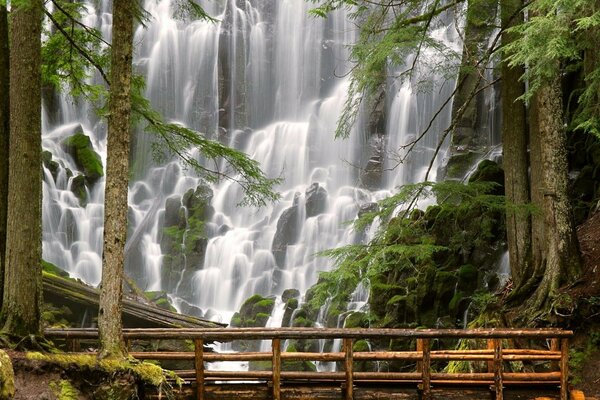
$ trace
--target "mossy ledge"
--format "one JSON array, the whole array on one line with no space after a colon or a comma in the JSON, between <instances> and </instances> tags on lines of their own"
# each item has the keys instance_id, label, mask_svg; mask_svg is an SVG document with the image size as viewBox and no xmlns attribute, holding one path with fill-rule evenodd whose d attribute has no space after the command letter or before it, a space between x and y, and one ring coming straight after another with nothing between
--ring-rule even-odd
<instances>
[{"instance_id":1,"label":"mossy ledge","mask_svg":"<svg viewBox=\"0 0 600 400\"><path fill-rule=\"evenodd\" d=\"M80 398L71 396L78 393L86 393L86 399L126 400L140 398L140 394L150 391L158 391L168 398L172 393L172 382L181 387L182 381L174 373L163 369L158 365L147 362L141 362L134 359L106 359L100 360L94 355L86 354L46 353L30 352L25 354L23 362L35 365L34 369L58 372L61 377L60 381L50 381L50 389L61 399Z\"/></svg>"}]
</instances>

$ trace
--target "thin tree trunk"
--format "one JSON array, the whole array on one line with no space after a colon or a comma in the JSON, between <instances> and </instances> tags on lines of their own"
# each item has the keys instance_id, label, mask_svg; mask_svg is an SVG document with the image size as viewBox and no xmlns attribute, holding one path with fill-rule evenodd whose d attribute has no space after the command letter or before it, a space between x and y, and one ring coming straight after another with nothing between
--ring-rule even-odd
<instances>
[{"instance_id":1,"label":"thin tree trunk","mask_svg":"<svg viewBox=\"0 0 600 400\"><path fill-rule=\"evenodd\" d=\"M9 157L9 117L10 113L9 104L9 57L8 34L8 17L7 10L5 6L0 5L0 302L2 301L6 242L6 225L8 197L8 179Z\"/></svg>"},{"instance_id":2,"label":"thin tree trunk","mask_svg":"<svg viewBox=\"0 0 600 400\"><path fill-rule=\"evenodd\" d=\"M41 157L41 38L42 4L41 0L30 0L26 5L14 6L11 12L10 97L10 158L6 253L5 280L2 313L5 331L16 336L23 336L40 333L40 312L42 280L41 269L41 208L42 186Z\"/></svg>"},{"instance_id":3,"label":"thin tree trunk","mask_svg":"<svg viewBox=\"0 0 600 400\"><path fill-rule=\"evenodd\" d=\"M577 237L574 225L571 206L568 195L568 171L566 137L563 118L562 92L560 78L558 72L555 77L538 90L538 114L544 188L543 211L546 243L544 276L535 294L533 306L538 309L543 309L556 294L559 287L567 281L575 281L581 274L581 263Z\"/></svg>"},{"instance_id":4,"label":"thin tree trunk","mask_svg":"<svg viewBox=\"0 0 600 400\"><path fill-rule=\"evenodd\" d=\"M536 207L536 211L532 214L532 251L531 258L534 271L530 281L539 279L543 273L545 261L545 232L544 219L542 211L544 198L543 171L541 148L540 128L539 125L538 95L535 93L530 102L529 115L530 159L531 202Z\"/></svg>"},{"instance_id":5,"label":"thin tree trunk","mask_svg":"<svg viewBox=\"0 0 600 400\"><path fill-rule=\"evenodd\" d=\"M523 212L522 207L530 202L529 188L526 123L525 108L523 101L517 99L524 94L525 86L520 80L524 73L524 67L510 67L507 61L503 61L501 66L502 82L501 88L502 108L502 123L503 165L505 173L505 188L506 198L510 206L506 212L507 237L512 278L516 287L523 285L531 275L530 253L531 249L531 218L527 213ZM501 5L502 28L514 26L523 20L522 15L515 17L522 4L522 0L502 0ZM501 43L505 46L515 40L514 34L504 32Z\"/></svg>"},{"instance_id":6,"label":"thin tree trunk","mask_svg":"<svg viewBox=\"0 0 600 400\"><path fill-rule=\"evenodd\" d=\"M124 252L127 232L129 157L129 149L131 122L131 88L134 23L134 10L135 4L133 0L119 0L113 2L113 14L111 68L111 81L109 105L107 158L106 173L104 231L103 264L98 323L101 349L98 357L105 358L119 358L124 356L125 350L122 332L122 289L124 269Z\"/></svg>"}]
</instances>

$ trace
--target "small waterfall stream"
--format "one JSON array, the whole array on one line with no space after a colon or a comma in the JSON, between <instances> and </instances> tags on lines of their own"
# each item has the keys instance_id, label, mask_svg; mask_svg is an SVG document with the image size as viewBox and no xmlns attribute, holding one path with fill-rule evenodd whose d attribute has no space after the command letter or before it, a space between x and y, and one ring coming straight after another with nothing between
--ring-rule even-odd
<instances>
[{"instance_id":1,"label":"small waterfall stream","mask_svg":"<svg viewBox=\"0 0 600 400\"><path fill-rule=\"evenodd\" d=\"M178 122L243 151L259 163L268 176L285 178L278 188L282 200L261 209L237 206L242 197L241 187L227 180L210 185L212 214L205 227L206 241L202 257L183 256L168 282L165 278L165 264L172 256L164 252L165 224L173 214L190 213L183 203L186 193L206 184L192 171L182 168L177 159L159 165L151 158L153 137L136 130L129 198L130 209L127 270L143 290L165 290L180 311L194 310L202 316L227 323L245 299L254 294L279 296L285 289L294 288L303 293L318 279L318 273L333 268L330 260L314 255L320 251L357 242L362 237L346 225L366 206L391 194L398 185L423 179L441 132L449 124L449 106L440 114L426 138L401 165L389 154L416 137L452 90L454 83L440 77L431 91L418 91L409 83L388 82L386 89L386 130L378 138L366 130L369 111L362 107L349 140L335 140L333 134L349 88L347 73L352 66L348 61L348 45L354 42L358 32L345 9L334 12L325 20L308 15L311 5L302 0L231 0L198 2L220 22L175 20L171 0L147 0L144 4L151 18L146 28L139 27L136 34L135 69L146 77L148 99L167 119ZM44 169L43 257L93 286L100 282L104 177L87 187L87 202L83 207L70 189L79 169L60 143L78 130L89 136L95 151L106 161L105 123L94 115L92 106L61 93L56 110L45 104L43 146L60 165L56 174ZM368 189L361 182L361 169L372 156L373 140L382 146L384 170L380 186ZM86 22L109 38L111 18L106 0L96 9L90 2ZM447 26L435 32L451 46L461 47L454 27ZM361 284L352 303L355 310L367 302L366 284ZM272 324L277 322L280 313L272 316Z\"/></svg>"}]
</instances>

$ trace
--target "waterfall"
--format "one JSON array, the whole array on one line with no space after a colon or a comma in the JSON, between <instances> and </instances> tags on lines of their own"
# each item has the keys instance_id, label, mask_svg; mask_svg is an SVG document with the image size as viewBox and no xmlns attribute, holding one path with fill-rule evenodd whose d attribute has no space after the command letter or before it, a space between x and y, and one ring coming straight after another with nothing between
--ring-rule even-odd
<instances>
[{"instance_id":1,"label":"waterfall","mask_svg":"<svg viewBox=\"0 0 600 400\"><path fill-rule=\"evenodd\" d=\"M175 121L235 147L259 162L268 176L284 178L278 189L282 200L262 208L238 207L243 192L235 182L225 180L209 185L191 170L184 169L176 159L160 165L151 158L152 137L138 130L134 139L132 180L129 186L129 236L127 246L127 271L143 290L165 290L179 310L226 322L251 294L279 295L287 288L296 288L302 293L317 281L319 272L332 269L331 260L316 256L317 252L362 240L347 224L364 207L391 194L398 185L422 179L444 128L448 125L451 110L445 109L435 121L427 136L401 165L387 155L379 185L366 185L359 169L373 156L372 143L394 152L417 136L453 89L453 82L444 82L441 76L432 91L417 91L410 82L387 82L385 103L387 126L378 139L367 130L369 109L361 108L349 140L334 140L335 127L346 98L349 82L348 45L356 41L357 29L348 17L349 10L336 10L326 20L309 16L309 4L303 0L203 0L199 2L218 22L175 20L170 0L146 0L145 7L152 19L136 32L135 70L144 75L147 83L146 95L167 120ZM104 163L106 156L106 124L95 116L90 105L61 93L57 112L44 104L43 146L58 164L58 173L45 167L43 221L43 257L93 286L100 283L104 177L87 187L87 201L83 206L72 192L73 180L81 171L60 143L78 130L90 137L92 145ZM180 251L167 236L165 227L189 224L189 198L208 185L210 209L204 229L206 239L195 242L201 250L167 255L166 247ZM90 2L86 22L109 37L111 17L105 0L97 10ZM459 40L452 25L435 33L451 44ZM358 290L354 304L364 304L366 299L363 285ZM182 240L189 244L192 239L189 229Z\"/></svg>"}]
</instances>

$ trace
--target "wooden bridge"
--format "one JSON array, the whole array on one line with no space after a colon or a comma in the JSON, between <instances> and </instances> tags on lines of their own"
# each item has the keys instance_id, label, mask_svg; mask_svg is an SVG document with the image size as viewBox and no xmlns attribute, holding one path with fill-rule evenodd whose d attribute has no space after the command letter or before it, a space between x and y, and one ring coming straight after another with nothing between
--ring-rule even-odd
<instances>
[{"instance_id":1,"label":"wooden bridge","mask_svg":"<svg viewBox=\"0 0 600 400\"><path fill-rule=\"evenodd\" d=\"M570 331L555 329L487 329L475 330L274 328L235 328L183 329L127 329L123 333L132 356L138 359L165 361L188 361L194 369L174 371L187 382L187 397L199 400L254 399L416 399L530 399L537 398L568 400L568 359ZM97 341L98 334L96 329L46 330L47 338L62 340L73 350L77 350L81 341ZM135 351L135 342L157 340L194 341L194 351ZM282 351L287 341L312 341L316 340L335 341L342 343L340 351L314 352ZM270 351L215 352L205 345L215 342L228 342L241 341L246 344L252 341L267 341ZM267 364L268 370L226 370L211 368L215 362L234 362ZM333 362L339 367L333 372L318 372L314 370L290 370L290 366L306 365L306 361ZM386 345L393 341L394 347L404 350L373 351L352 351L359 340ZM399 371L365 371L365 362L393 362L399 365ZM451 361L460 363L468 372L453 372L448 366ZM470 345L468 349L455 349L459 340ZM518 365L516 373L510 366Z\"/></svg>"}]
</instances>

